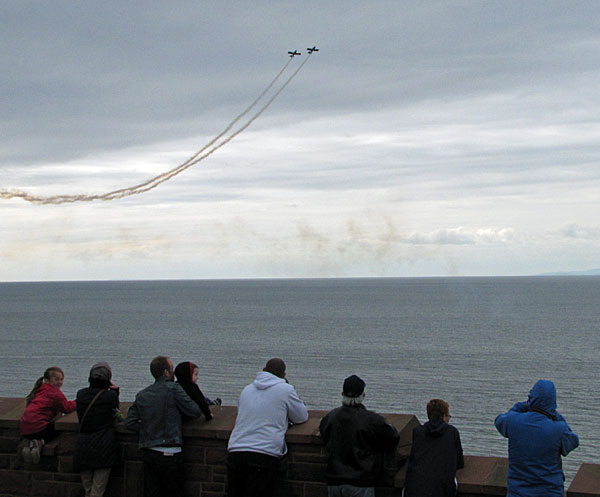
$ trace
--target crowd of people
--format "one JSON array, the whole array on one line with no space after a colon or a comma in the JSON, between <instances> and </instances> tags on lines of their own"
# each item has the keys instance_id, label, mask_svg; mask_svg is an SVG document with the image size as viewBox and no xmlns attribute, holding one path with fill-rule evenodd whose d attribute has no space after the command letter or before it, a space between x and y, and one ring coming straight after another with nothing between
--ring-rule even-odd
<instances>
[{"instance_id":1,"label":"crowd of people","mask_svg":"<svg viewBox=\"0 0 600 497\"><path fill-rule=\"evenodd\" d=\"M105 492L112 468L119 463L119 452L114 421L122 419L119 407L119 389L112 381L112 370L106 362L98 362L91 367L88 387L78 391L76 400L69 401L61 391L65 373L58 367L48 368L36 382L26 401L26 407L18 425L23 439L22 456L25 463L36 464L40 461L42 447L58 436L53 423L59 413L77 412L79 427L74 466L79 470L86 497L101 497ZM290 425L305 423L309 417L308 410L294 388L286 379L286 365L282 359L273 357L242 392L239 399L237 417L229 439L227 466L229 497L270 497L274 495L280 463L287 452L285 434ZM193 362L183 362L174 367L169 357L159 356L151 360L150 370L155 382L138 392L124 420L126 428L137 433L143 456L144 496L183 496L184 473L182 424L185 420L203 416L208 421L214 418L208 405L221 403L220 399L212 400L204 396L197 384L199 369ZM550 380L539 380L530 391L527 402L518 402L507 412L496 417L495 427L508 441L509 461L507 491L508 497L563 497L565 482L560 459L578 446L579 439L556 409L556 388ZM326 475L329 497L375 497L375 485L382 475L384 457L395 449L401 439L396 428L383 417L365 407L366 387L364 380L354 374L343 381L341 405L328 413L320 420L319 429L326 455ZM450 405L442 399L431 399L426 406L428 421L413 430L403 493L404 497L451 497L457 494L456 472L465 465L459 432L450 422Z\"/></svg>"}]
</instances>

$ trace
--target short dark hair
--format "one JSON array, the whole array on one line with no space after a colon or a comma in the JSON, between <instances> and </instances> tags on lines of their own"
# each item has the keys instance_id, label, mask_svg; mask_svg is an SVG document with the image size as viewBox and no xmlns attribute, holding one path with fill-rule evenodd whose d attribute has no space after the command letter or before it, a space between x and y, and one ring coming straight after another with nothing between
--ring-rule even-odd
<instances>
[{"instance_id":1,"label":"short dark hair","mask_svg":"<svg viewBox=\"0 0 600 497\"><path fill-rule=\"evenodd\" d=\"M264 371L271 373L281 378L285 378L286 366L283 360L279 358L271 358L266 364Z\"/></svg>"},{"instance_id":2,"label":"short dark hair","mask_svg":"<svg viewBox=\"0 0 600 497\"><path fill-rule=\"evenodd\" d=\"M150 370L153 377L157 379L163 376L165 370L170 370L169 359L167 356L158 356L153 358L150 365Z\"/></svg>"},{"instance_id":3,"label":"short dark hair","mask_svg":"<svg viewBox=\"0 0 600 497\"><path fill-rule=\"evenodd\" d=\"M430 421L437 420L441 420L444 416L449 414L449 404L445 401L441 399L433 399L428 402L427 407L427 416Z\"/></svg>"}]
</instances>

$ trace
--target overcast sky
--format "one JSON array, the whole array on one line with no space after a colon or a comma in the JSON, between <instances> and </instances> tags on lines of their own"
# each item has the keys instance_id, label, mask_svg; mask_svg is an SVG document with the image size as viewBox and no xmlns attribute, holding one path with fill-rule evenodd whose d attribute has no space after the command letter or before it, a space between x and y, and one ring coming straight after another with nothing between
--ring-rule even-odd
<instances>
[{"instance_id":1,"label":"overcast sky","mask_svg":"<svg viewBox=\"0 0 600 497\"><path fill-rule=\"evenodd\" d=\"M113 1L95 2L5 0L0 3L0 190L20 190L38 196L96 194L136 185L179 165L227 127L267 86L288 61L287 50L299 50L269 96L307 59L306 47L319 47L270 107L244 131L207 158L151 191L121 199L53 205L32 204L20 198L0 199L0 281L51 280L267 277L518 275L600 268L600 3L593 1L337 1L169 2Z\"/></svg>"}]
</instances>

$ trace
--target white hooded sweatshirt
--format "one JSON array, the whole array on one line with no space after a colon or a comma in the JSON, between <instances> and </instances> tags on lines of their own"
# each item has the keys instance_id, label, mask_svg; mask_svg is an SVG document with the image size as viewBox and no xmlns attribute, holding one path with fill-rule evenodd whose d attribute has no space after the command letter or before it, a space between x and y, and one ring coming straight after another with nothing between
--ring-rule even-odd
<instances>
[{"instance_id":1,"label":"white hooded sweatshirt","mask_svg":"<svg viewBox=\"0 0 600 497\"><path fill-rule=\"evenodd\" d=\"M229 440L228 452L244 451L255 452L280 457L286 453L285 434L288 427L288 420L297 424L302 423L308 420L308 411L292 385L288 384L285 380L268 372L260 372L253 383L245 387L239 398L237 419Z\"/></svg>"}]
</instances>

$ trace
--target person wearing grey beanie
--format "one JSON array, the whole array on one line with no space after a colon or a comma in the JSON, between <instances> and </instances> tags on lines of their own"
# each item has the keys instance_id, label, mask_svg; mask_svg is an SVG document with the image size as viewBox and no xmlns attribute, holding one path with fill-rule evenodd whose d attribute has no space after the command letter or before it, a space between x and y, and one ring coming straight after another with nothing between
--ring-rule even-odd
<instances>
[{"instance_id":1,"label":"person wearing grey beanie","mask_svg":"<svg viewBox=\"0 0 600 497\"><path fill-rule=\"evenodd\" d=\"M91 367L89 375L89 387L80 390L77 394L77 412L79 420L79 433L75 455L75 467L79 469L86 497L102 497L108 484L112 467L119 462L119 455L114 424L116 420L120 419L118 389L112 382L112 370L106 362L98 362Z\"/></svg>"}]
</instances>

